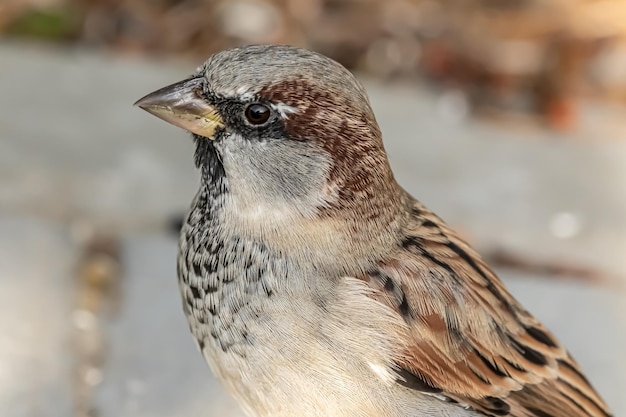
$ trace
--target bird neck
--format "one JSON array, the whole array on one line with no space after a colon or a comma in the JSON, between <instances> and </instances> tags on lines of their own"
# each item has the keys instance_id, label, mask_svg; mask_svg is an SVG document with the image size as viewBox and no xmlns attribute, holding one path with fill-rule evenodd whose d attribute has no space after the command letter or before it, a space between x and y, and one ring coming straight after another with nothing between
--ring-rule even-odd
<instances>
[{"instance_id":1,"label":"bird neck","mask_svg":"<svg viewBox=\"0 0 626 417\"><path fill-rule=\"evenodd\" d=\"M376 193L371 195L367 198L357 198L340 207L332 208L333 213L324 212L323 214L333 226L328 229L334 229L338 237L333 256L345 259L347 265L355 263L366 268L384 258L391 251L395 249L402 238L402 234L409 219L411 197L392 179L390 183L386 184L386 188L378 187Z\"/></svg>"},{"instance_id":2,"label":"bird neck","mask_svg":"<svg viewBox=\"0 0 626 417\"><path fill-rule=\"evenodd\" d=\"M198 153L203 159L197 162L202 174L201 187L192 207L192 215L188 218L205 231L201 234L211 238L242 239L262 243L275 251L292 259L295 263L306 264L318 270L326 270L330 273L356 273L381 259L391 250L396 247L406 221L410 197L399 187L389 169L373 174L364 170L360 180L352 182L348 188L338 177L337 185L342 185L330 203L318 208L314 214L293 210L290 205L272 204L263 201L252 204L243 197L249 197L248 193L244 193L231 183L222 163L211 142L205 140L200 146L206 147Z\"/></svg>"}]
</instances>

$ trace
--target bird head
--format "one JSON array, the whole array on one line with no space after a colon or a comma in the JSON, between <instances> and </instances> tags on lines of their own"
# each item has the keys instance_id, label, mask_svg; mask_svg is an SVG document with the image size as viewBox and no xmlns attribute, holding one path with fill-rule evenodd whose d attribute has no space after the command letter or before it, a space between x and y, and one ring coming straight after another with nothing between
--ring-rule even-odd
<instances>
[{"instance_id":1,"label":"bird head","mask_svg":"<svg viewBox=\"0 0 626 417\"><path fill-rule=\"evenodd\" d=\"M260 45L227 50L214 54L189 78L158 90L139 100L136 105L158 117L193 134L196 144L196 163L203 173L202 180L206 187L216 181L216 175L222 175L234 211L247 218L263 217L266 225L274 219L279 223L272 226L285 227L308 220L333 219L336 224L340 221L353 232L365 225L375 233L376 223L388 223L397 209L400 192L391 172L383 146L381 134L364 88L347 69L325 56L292 46Z\"/></svg>"}]
</instances>

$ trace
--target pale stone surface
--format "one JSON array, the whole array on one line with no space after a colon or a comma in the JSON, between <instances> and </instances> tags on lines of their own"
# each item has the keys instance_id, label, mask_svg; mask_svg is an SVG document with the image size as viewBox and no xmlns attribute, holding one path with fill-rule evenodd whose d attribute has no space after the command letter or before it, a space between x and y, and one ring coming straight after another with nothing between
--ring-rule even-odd
<instances>
[{"instance_id":1,"label":"pale stone surface","mask_svg":"<svg viewBox=\"0 0 626 417\"><path fill-rule=\"evenodd\" d=\"M69 346L71 333L70 317L73 293L72 268L75 260L70 242L62 227L42 220L25 217L1 215L0 220L0 415L16 417L47 417L68 416L72 415L72 393L71 384L72 354Z\"/></svg>"},{"instance_id":2,"label":"pale stone surface","mask_svg":"<svg viewBox=\"0 0 626 417\"><path fill-rule=\"evenodd\" d=\"M183 314L175 274L176 240L158 235L144 235L128 239L125 245L126 273L124 284L124 294L120 316L110 325L110 352L99 397L95 405L102 417L137 417L202 416L229 417L242 416L234 402L223 390L212 376L210 370L196 347Z\"/></svg>"},{"instance_id":3,"label":"pale stone surface","mask_svg":"<svg viewBox=\"0 0 626 417\"><path fill-rule=\"evenodd\" d=\"M96 408L102 416L226 416L234 403L222 394L194 346L182 314L174 274L175 242L157 231L168 215L185 211L196 189L198 179L192 163L193 145L185 133L131 106L134 101L150 91L187 76L197 64L147 61L81 51L41 49L29 44L0 43L0 330L0 415L23 416L71 415L71 343L67 343L73 290L73 263L78 254L66 232L80 224L92 224L123 235L126 278L120 315L105 329L108 351L101 386L96 386ZM435 94L409 86L389 86L367 82L398 180L450 223L462 229L480 248L504 247L536 261L558 259L608 270L626 275L626 142L619 132L586 132L565 137L534 130L520 130L452 117ZM623 290L534 277L511 279L505 275L515 294L567 344L618 415L626 414L626 365L622 354L626 349L625 295ZM463 109L456 95L442 101ZM615 287L624 284L616 277Z\"/></svg>"}]
</instances>

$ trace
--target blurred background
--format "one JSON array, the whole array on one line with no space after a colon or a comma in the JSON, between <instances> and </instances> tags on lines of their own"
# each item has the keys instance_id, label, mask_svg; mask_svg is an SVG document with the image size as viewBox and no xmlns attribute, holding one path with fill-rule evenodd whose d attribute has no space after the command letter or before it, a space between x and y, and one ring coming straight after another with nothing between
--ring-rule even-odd
<instances>
[{"instance_id":1,"label":"blurred background","mask_svg":"<svg viewBox=\"0 0 626 417\"><path fill-rule=\"evenodd\" d=\"M193 146L186 134L132 107L132 103L145 94L187 76L214 51L250 43L291 43L331 56L357 74L368 89L398 181L464 235L499 273L514 294L568 346L618 416L626 413L626 203L626 0L0 0L0 416L38 416L242 416L214 380L194 346L181 310L175 275L176 237L181 217L199 185L192 161Z\"/></svg>"}]
</instances>

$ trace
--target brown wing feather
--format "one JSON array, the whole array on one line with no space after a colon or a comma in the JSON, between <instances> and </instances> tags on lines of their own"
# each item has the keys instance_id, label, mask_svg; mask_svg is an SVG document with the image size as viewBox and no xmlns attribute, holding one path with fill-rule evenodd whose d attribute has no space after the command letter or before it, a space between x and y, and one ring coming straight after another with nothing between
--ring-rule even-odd
<instances>
[{"instance_id":1,"label":"brown wing feather","mask_svg":"<svg viewBox=\"0 0 626 417\"><path fill-rule=\"evenodd\" d=\"M606 417L611 415L606 405L582 374L577 364L551 333L519 304L477 254L440 219L416 202L413 208L410 226L397 254L380 265L365 278L377 289L376 296L403 316L409 327L409 342L397 365L422 382L429 390L471 407L487 415L508 415L518 417L560 417L591 416Z\"/></svg>"}]
</instances>

